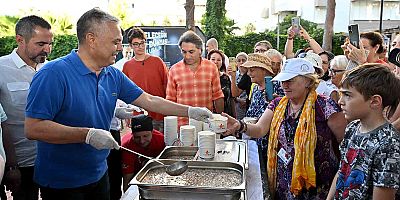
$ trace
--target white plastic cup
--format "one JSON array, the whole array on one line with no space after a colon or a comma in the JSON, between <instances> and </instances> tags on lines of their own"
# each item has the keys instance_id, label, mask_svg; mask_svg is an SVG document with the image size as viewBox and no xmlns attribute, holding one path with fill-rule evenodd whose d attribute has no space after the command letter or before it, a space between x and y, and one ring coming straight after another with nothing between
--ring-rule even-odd
<instances>
[{"instance_id":1,"label":"white plastic cup","mask_svg":"<svg viewBox=\"0 0 400 200\"><path fill-rule=\"evenodd\" d=\"M244 117L243 120L245 123L250 124L256 124L258 120L257 118L251 117ZM245 133L242 134L242 139L250 139L252 138Z\"/></svg>"},{"instance_id":2,"label":"white plastic cup","mask_svg":"<svg viewBox=\"0 0 400 200\"><path fill-rule=\"evenodd\" d=\"M198 138L197 136L198 132L203 131L203 123L205 122L200 121L190 118L189 121L189 125L195 126L195 134L194 138L195 138L194 146L198 146Z\"/></svg>"},{"instance_id":3,"label":"white plastic cup","mask_svg":"<svg viewBox=\"0 0 400 200\"><path fill-rule=\"evenodd\" d=\"M256 124L257 122L257 118L251 117L244 117L243 120L245 123Z\"/></svg>"},{"instance_id":4,"label":"white plastic cup","mask_svg":"<svg viewBox=\"0 0 400 200\"><path fill-rule=\"evenodd\" d=\"M203 159L210 159L214 158L215 154L216 140L216 135L214 132L210 131L202 131L198 133L198 139L199 153L199 157Z\"/></svg>"},{"instance_id":5,"label":"white plastic cup","mask_svg":"<svg viewBox=\"0 0 400 200\"><path fill-rule=\"evenodd\" d=\"M213 118L211 119L209 119L210 125L210 130L216 133L222 133L226 131L228 118L218 114L213 114Z\"/></svg>"},{"instance_id":6,"label":"white plastic cup","mask_svg":"<svg viewBox=\"0 0 400 200\"><path fill-rule=\"evenodd\" d=\"M195 138L195 126L187 125L185 125L180 127L180 140L183 144L183 146L194 146Z\"/></svg>"},{"instance_id":7,"label":"white plastic cup","mask_svg":"<svg viewBox=\"0 0 400 200\"><path fill-rule=\"evenodd\" d=\"M175 140L176 141L178 137L178 126L177 117L175 116L168 116L164 117L164 141L166 146L172 146Z\"/></svg>"}]
</instances>

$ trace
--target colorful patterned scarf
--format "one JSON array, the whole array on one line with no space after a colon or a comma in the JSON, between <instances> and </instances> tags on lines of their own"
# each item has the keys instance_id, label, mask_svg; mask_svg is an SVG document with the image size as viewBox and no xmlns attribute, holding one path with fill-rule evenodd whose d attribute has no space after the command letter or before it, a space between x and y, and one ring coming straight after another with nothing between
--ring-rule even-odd
<instances>
[{"instance_id":1,"label":"colorful patterned scarf","mask_svg":"<svg viewBox=\"0 0 400 200\"><path fill-rule=\"evenodd\" d=\"M291 192L298 196L303 188L309 189L311 187L316 187L316 175L314 161L314 152L316 145L317 136L315 122L315 102L317 98L317 94L315 91L311 91L305 101L295 134L294 143L295 156L293 162L292 178L291 187ZM267 169L268 179L271 195L274 198L276 188L277 168L277 163L278 141L281 124L285 117L285 112L289 99L285 96L280 101L280 102L276 108L274 113L270 129L270 133L268 145L268 158Z\"/></svg>"}]
</instances>

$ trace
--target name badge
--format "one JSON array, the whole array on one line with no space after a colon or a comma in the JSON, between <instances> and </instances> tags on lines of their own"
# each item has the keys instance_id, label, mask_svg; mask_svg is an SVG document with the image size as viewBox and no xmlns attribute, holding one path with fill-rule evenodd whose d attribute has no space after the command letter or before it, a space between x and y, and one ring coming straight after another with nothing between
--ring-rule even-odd
<instances>
[{"instance_id":1,"label":"name badge","mask_svg":"<svg viewBox=\"0 0 400 200\"><path fill-rule=\"evenodd\" d=\"M279 152L278 153L278 157L286 164L284 165L288 165L292 158L283 148L280 148Z\"/></svg>"}]
</instances>

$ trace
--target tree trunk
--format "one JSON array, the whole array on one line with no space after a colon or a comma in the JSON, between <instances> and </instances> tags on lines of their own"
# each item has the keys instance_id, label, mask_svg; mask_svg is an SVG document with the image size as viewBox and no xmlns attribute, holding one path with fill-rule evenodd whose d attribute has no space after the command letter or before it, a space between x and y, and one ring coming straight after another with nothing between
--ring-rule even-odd
<instances>
[{"instance_id":1,"label":"tree trunk","mask_svg":"<svg viewBox=\"0 0 400 200\"><path fill-rule=\"evenodd\" d=\"M324 30L323 41L322 48L327 51L332 51L332 40L334 32L333 30L335 15L335 8L336 4L335 0L327 0L327 7L325 23Z\"/></svg>"},{"instance_id":2,"label":"tree trunk","mask_svg":"<svg viewBox=\"0 0 400 200\"><path fill-rule=\"evenodd\" d=\"M195 31L194 13L195 6L194 5L194 0L186 0L185 6L186 14L186 29L189 30Z\"/></svg>"}]
</instances>

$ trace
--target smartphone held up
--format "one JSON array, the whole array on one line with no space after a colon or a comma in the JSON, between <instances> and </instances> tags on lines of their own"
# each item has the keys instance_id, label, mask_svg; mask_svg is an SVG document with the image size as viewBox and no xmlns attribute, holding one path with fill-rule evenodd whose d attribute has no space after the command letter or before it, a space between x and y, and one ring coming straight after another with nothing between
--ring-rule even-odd
<instances>
[{"instance_id":1,"label":"smartphone held up","mask_svg":"<svg viewBox=\"0 0 400 200\"><path fill-rule=\"evenodd\" d=\"M237 67L236 58L234 57L229 57L229 65L232 71L235 72L237 71Z\"/></svg>"},{"instance_id":2,"label":"smartphone held up","mask_svg":"<svg viewBox=\"0 0 400 200\"><path fill-rule=\"evenodd\" d=\"M298 17L293 17L291 20L292 29L295 33L297 36L300 32L301 27L300 24L300 18Z\"/></svg>"},{"instance_id":3,"label":"smartphone held up","mask_svg":"<svg viewBox=\"0 0 400 200\"><path fill-rule=\"evenodd\" d=\"M354 46L358 48L360 48L359 45L360 40L359 29L358 24L352 24L348 26L348 31L350 43Z\"/></svg>"}]
</instances>

